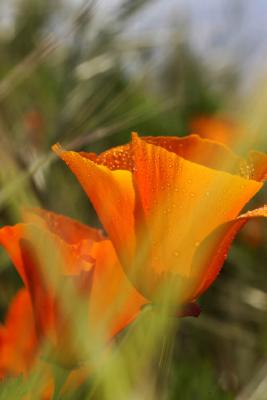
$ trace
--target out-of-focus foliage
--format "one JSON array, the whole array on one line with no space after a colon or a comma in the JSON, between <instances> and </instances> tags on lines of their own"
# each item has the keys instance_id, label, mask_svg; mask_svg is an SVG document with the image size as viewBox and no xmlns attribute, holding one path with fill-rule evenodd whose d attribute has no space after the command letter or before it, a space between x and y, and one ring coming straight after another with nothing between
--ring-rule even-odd
<instances>
[{"instance_id":1,"label":"out-of-focus foliage","mask_svg":"<svg viewBox=\"0 0 267 400\"><path fill-rule=\"evenodd\" d=\"M177 29L177 43L164 43L164 51L148 41L138 42L125 33L135 14L142 13L143 2L125 1L119 10L105 19L97 11L97 4L90 2L80 6L73 2L38 0L23 0L9 3L13 12L9 28L0 36L0 164L0 217L1 225L18 222L21 207L37 205L71 216L91 225L99 223L84 193L63 164L55 161L49 147L58 141L69 147L89 151L99 151L128 140L131 130L147 135L186 135L193 117L200 115L226 114L229 118L239 118L248 131L255 128L261 131L260 139L250 141L265 152L267 147L263 131L266 125L262 109L266 110L265 92L267 87L262 87L262 97L255 94L257 110L251 106L251 116L246 111L251 103L240 96L236 69L219 76L190 47L185 31ZM177 335L169 379L169 399L233 399L239 392L239 399L250 399L249 395L243 398L241 393L251 393L257 386L257 369L267 361L267 283L266 279L267 241L267 230L263 223L254 228L249 225L234 247L218 281L201 300L202 314L198 320L182 320ZM0 257L0 313L3 320L8 303L21 284L9 261L1 250ZM23 386L20 379L4 382L0 387L0 399L18 399ZM261 205L266 197L266 189L254 201L254 206ZM238 148L243 146L247 137L244 131L244 141L239 139L234 146Z\"/></svg>"}]
</instances>

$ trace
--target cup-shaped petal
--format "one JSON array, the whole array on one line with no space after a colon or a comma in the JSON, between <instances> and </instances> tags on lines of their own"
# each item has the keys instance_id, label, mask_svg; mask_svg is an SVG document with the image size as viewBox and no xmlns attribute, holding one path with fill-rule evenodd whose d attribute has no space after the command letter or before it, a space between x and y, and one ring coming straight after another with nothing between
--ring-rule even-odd
<instances>
[{"instance_id":1,"label":"cup-shaped petal","mask_svg":"<svg viewBox=\"0 0 267 400\"><path fill-rule=\"evenodd\" d=\"M224 145L193 135L184 138L172 137L147 137L139 138L137 134L133 134L132 140L129 144L108 150L99 155L91 153L79 153L61 150L57 145L54 149L76 175L90 199L121 260L124 269L136 287L149 299L158 300L159 293L163 287L181 302L194 299L195 288L203 281L208 270L199 260L197 269L195 256L201 243L216 229L237 217L241 210L260 189L267 174L267 158L264 154L253 152L245 159L237 156Z\"/></svg>"}]
</instances>

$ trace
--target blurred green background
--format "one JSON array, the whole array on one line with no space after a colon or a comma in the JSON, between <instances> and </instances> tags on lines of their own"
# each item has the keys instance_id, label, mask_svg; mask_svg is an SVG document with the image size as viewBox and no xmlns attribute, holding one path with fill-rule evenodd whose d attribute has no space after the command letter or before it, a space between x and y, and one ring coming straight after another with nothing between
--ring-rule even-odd
<instances>
[{"instance_id":1,"label":"blurred green background","mask_svg":"<svg viewBox=\"0 0 267 400\"><path fill-rule=\"evenodd\" d=\"M204 43L198 48L192 39L195 26L194 7L185 14L171 2L165 2L169 15L161 22L162 3L160 8L152 1L108 1L97 2L34 0L0 2L0 192L0 225L11 224L19 221L22 207L39 206L73 217L85 223L97 226L98 222L86 196L73 176L62 163L52 156L50 146L57 142L74 149L97 152L129 140L131 130L143 135L185 135L190 132L192 120L199 116L220 116L241 126L243 134L234 140L236 150L242 152L250 145L265 152L267 148L266 127L267 90L263 62L255 68L251 63L252 53L243 51L250 42L250 31L243 25L244 40L235 44L241 53L227 62L227 51L234 53L232 43L222 38L214 53L212 46L205 49L205 32L203 26L198 39ZM267 399L267 226L262 223L251 223L235 242L220 277L201 299L202 314L198 319L186 318L182 320L177 337L170 376L169 399L198 400L218 399L261 400ZM0 251L0 315L3 322L8 303L21 283L5 254ZM235 9L228 1L220 2L226 6L222 20L230 37L244 12L241 2ZM266 187L248 208L260 206L267 200ZM198 15L209 24L215 17L211 14ZM254 6L260 8L260 1L254 1ZM204 5L209 11L209 1Z\"/></svg>"}]
</instances>

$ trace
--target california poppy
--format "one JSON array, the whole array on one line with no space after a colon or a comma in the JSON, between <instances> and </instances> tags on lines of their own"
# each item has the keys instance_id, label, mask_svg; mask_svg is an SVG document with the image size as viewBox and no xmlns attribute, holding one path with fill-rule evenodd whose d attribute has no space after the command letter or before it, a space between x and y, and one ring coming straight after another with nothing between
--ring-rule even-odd
<instances>
[{"instance_id":1,"label":"california poppy","mask_svg":"<svg viewBox=\"0 0 267 400\"><path fill-rule=\"evenodd\" d=\"M57 144L53 149L61 157L76 176L90 199L117 252L124 269L137 288L149 299L158 302L162 287L172 292L171 298L180 303L193 301L213 282L220 270L234 236L249 219L267 216L267 208L265 207L238 216L245 204L260 190L267 175L267 156L257 152L251 152L247 160L241 158L228 149L225 145L193 135L184 138L174 137L140 137L133 133L132 141L128 144L110 149L100 154L69 151L64 150Z\"/></svg>"},{"instance_id":2,"label":"california poppy","mask_svg":"<svg viewBox=\"0 0 267 400\"><path fill-rule=\"evenodd\" d=\"M81 338L78 334L86 334L86 342L91 343L100 337L105 343L112 338L136 317L141 307L146 301L135 289L128 280L117 258L110 241L105 238L98 230L88 227L73 220L44 210L37 209L26 213L26 223L3 227L0 231L0 242L8 253L23 281L30 295L34 318L37 337L40 342L44 341L50 352L48 357L69 367L73 368L89 356L81 344ZM80 326L74 326L78 320Z\"/></svg>"}]
</instances>

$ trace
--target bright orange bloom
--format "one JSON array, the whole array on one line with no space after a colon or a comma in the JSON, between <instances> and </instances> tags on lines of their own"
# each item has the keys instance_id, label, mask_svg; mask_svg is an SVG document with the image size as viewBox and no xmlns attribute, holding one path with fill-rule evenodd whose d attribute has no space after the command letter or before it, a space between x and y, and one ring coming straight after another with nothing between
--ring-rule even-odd
<instances>
[{"instance_id":1,"label":"bright orange bloom","mask_svg":"<svg viewBox=\"0 0 267 400\"><path fill-rule=\"evenodd\" d=\"M18 375L22 373L26 373L32 365L37 349L37 340L34 323L33 312L29 294L26 289L21 289L14 298L9 308L4 325L0 326L0 378L9 375Z\"/></svg>"},{"instance_id":2,"label":"bright orange bloom","mask_svg":"<svg viewBox=\"0 0 267 400\"><path fill-rule=\"evenodd\" d=\"M182 302L194 301L213 282L220 270L234 236L249 219L267 216L267 207L238 216L243 207L262 188L262 182L267 176L267 158L264 154L252 152L247 160L242 159L234 154L225 146L214 141L203 139L194 134L184 138L172 137L139 137L134 133L130 144L113 148L100 154L66 151L55 145L54 150L66 163L76 176L90 199L115 248L125 270L139 290L149 299L157 299L157 295L162 287L173 288L174 296Z\"/></svg>"},{"instance_id":3,"label":"bright orange bloom","mask_svg":"<svg viewBox=\"0 0 267 400\"><path fill-rule=\"evenodd\" d=\"M84 332L87 328L88 336L88 341L101 337L105 342L109 340L132 321L137 315L145 300L135 289L128 280L117 258L110 241L103 237L100 231L88 227L68 218L43 210L34 210L34 212L28 212L26 216L27 223L4 227L0 231L0 242L8 253L30 294L34 317L37 336L40 341L45 340L52 352L49 356L60 362L72 367L87 358L89 354L84 354L77 332ZM81 324L80 330L75 326L76 321L77 313Z\"/></svg>"}]
</instances>

